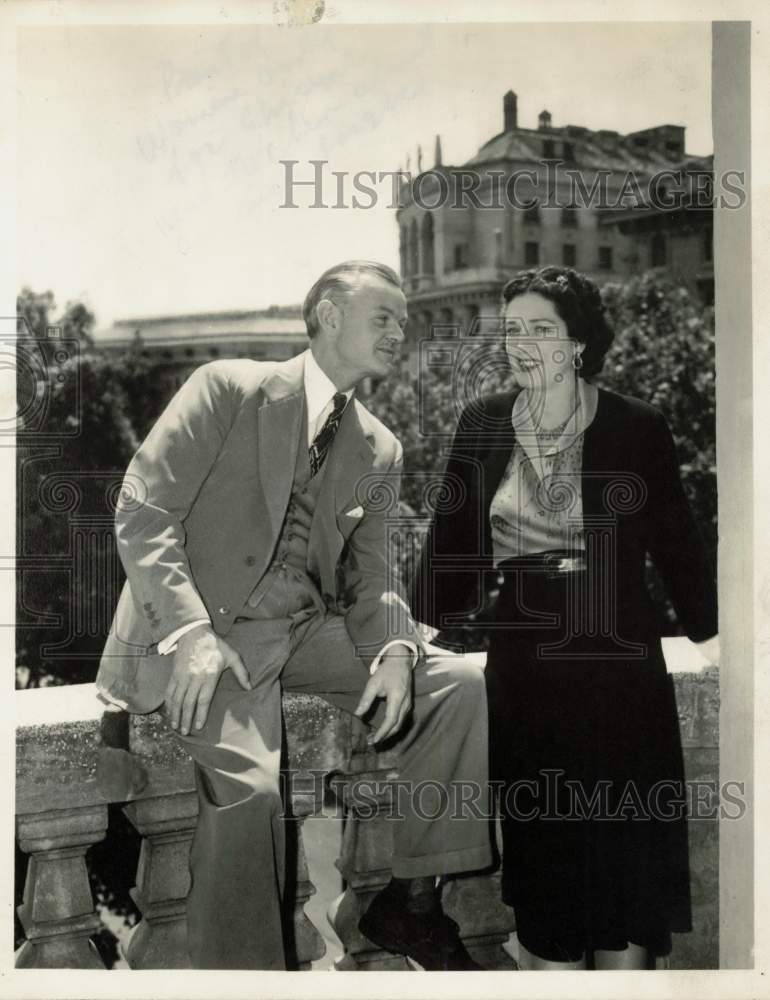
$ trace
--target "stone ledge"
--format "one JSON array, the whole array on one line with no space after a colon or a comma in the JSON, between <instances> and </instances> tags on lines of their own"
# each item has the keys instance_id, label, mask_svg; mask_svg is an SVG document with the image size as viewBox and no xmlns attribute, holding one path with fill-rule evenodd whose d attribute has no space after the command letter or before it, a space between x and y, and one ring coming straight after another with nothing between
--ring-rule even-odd
<instances>
[{"instance_id":1,"label":"stone ledge","mask_svg":"<svg viewBox=\"0 0 770 1000\"><path fill-rule=\"evenodd\" d=\"M16 813L22 815L108 804L97 784L98 751L101 745L100 721L104 708L93 684L16 691ZM345 768L349 760L353 719L320 698L303 694L285 694L283 700L289 758L292 768L300 771L321 770L327 772ZM150 798L194 790L193 764L159 712L146 715L131 716L130 736L131 749L148 769L149 782L139 794L123 801Z\"/></svg>"},{"instance_id":2,"label":"stone ledge","mask_svg":"<svg viewBox=\"0 0 770 1000\"><path fill-rule=\"evenodd\" d=\"M16 691L16 805L18 814L30 813L107 803L97 787L96 774L103 707L93 684ZM328 772L348 769L352 749L360 752L366 748L363 724L316 695L285 694L283 700L289 759L294 770ZM696 647L684 637L664 638L664 654L674 682L684 750L718 748L719 689L717 668L707 667ZM194 790L192 762L158 712L131 717L130 734L131 749L148 767L149 783L136 797L145 798ZM394 754L369 751L359 766L393 766ZM475 656L483 662L483 653Z\"/></svg>"}]
</instances>

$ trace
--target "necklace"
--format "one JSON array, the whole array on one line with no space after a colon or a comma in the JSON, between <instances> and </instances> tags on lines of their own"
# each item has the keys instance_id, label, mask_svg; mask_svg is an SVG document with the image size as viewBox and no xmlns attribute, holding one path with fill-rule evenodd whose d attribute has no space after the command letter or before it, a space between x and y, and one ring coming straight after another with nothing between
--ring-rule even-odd
<instances>
[{"instance_id":1,"label":"necklace","mask_svg":"<svg viewBox=\"0 0 770 1000\"><path fill-rule=\"evenodd\" d=\"M567 418L552 429L536 429L535 433L538 440L548 440L558 438L563 432L573 415L571 413Z\"/></svg>"}]
</instances>

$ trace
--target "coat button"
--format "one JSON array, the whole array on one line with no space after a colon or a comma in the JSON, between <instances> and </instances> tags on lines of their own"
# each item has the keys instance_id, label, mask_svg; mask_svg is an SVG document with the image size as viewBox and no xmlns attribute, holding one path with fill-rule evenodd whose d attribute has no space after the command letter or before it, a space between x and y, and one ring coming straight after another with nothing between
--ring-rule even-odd
<instances>
[{"instance_id":1,"label":"coat button","mask_svg":"<svg viewBox=\"0 0 770 1000\"><path fill-rule=\"evenodd\" d=\"M245 561L246 565L251 566L253 566L256 562L256 557L252 555L250 555L246 557Z\"/></svg>"},{"instance_id":2,"label":"coat button","mask_svg":"<svg viewBox=\"0 0 770 1000\"><path fill-rule=\"evenodd\" d=\"M222 615L226 615L230 613L230 608L224 605L218 608L218 613Z\"/></svg>"}]
</instances>

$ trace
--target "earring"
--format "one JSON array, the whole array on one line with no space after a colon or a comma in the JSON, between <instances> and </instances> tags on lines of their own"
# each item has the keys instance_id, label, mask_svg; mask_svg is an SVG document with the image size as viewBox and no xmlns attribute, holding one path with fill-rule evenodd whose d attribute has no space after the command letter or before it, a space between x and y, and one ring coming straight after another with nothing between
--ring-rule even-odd
<instances>
[{"instance_id":1,"label":"earring","mask_svg":"<svg viewBox=\"0 0 770 1000\"><path fill-rule=\"evenodd\" d=\"M575 371L580 371L583 365L583 361L581 352L576 351L572 359L572 365Z\"/></svg>"}]
</instances>

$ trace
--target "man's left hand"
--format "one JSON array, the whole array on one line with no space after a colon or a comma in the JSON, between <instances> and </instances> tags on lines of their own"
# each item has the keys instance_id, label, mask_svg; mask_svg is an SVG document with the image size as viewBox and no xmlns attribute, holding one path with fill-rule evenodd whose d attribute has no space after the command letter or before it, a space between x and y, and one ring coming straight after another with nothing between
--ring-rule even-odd
<instances>
[{"instance_id":1,"label":"man's left hand","mask_svg":"<svg viewBox=\"0 0 770 1000\"><path fill-rule=\"evenodd\" d=\"M383 656L379 666L365 687L358 705L354 712L355 716L363 716L369 709L375 699L380 697L386 700L386 710L384 718L377 732L367 738L370 744L375 744L397 733L402 726L412 706L412 652L406 647L399 645L387 650Z\"/></svg>"}]
</instances>

